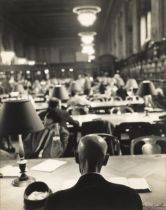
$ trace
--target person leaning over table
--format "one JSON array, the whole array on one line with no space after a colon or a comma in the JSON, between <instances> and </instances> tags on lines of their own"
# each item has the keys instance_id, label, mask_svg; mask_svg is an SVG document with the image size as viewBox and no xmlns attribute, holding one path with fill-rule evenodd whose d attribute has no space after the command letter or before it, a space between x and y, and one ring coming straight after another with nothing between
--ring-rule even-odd
<instances>
[{"instance_id":1,"label":"person leaning over table","mask_svg":"<svg viewBox=\"0 0 166 210\"><path fill-rule=\"evenodd\" d=\"M76 184L72 187L68 189L59 191L50 195L47 201L44 209L47 210L143 210L142 202L139 196L134 189L122 185L111 183L104 179L102 175L100 175L100 171L103 165L106 165L109 156L107 153L107 145L104 139L96 135L93 134L82 137L79 142L76 154L76 161L79 165L81 176Z\"/></svg>"},{"instance_id":2,"label":"person leaning over table","mask_svg":"<svg viewBox=\"0 0 166 210\"><path fill-rule=\"evenodd\" d=\"M66 151L64 155L65 156L69 155L68 153L72 152L73 151L73 147L75 147L77 139L77 136L79 128L79 122L73 119L70 115L66 110L62 110L60 106L60 102L57 98L53 97L49 100L48 105L50 106L48 107L46 116L54 121L52 122L55 123L59 123L59 125L66 129L70 133L68 141L68 143ZM67 123L73 125L73 132L67 127Z\"/></svg>"},{"instance_id":3,"label":"person leaning over table","mask_svg":"<svg viewBox=\"0 0 166 210\"><path fill-rule=\"evenodd\" d=\"M62 126L66 128L67 128L67 124L66 124L67 122L71 124L76 127L80 126L79 125L79 122L73 119L66 110L64 110L60 109L60 101L56 98L54 97L50 99L48 103L49 106L47 110L47 116L52 119L54 123L58 123L57 122Z\"/></svg>"}]
</instances>

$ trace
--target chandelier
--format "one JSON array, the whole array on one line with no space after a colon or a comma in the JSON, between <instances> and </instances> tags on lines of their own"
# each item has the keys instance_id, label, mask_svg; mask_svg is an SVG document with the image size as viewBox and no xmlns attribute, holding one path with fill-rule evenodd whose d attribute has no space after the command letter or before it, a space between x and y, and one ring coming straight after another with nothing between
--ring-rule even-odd
<instances>
[{"instance_id":1,"label":"chandelier","mask_svg":"<svg viewBox=\"0 0 166 210\"><path fill-rule=\"evenodd\" d=\"M88 44L86 45L91 44L94 42L94 36L98 33L94 32L81 32L78 34L81 38L81 40L83 44Z\"/></svg>"},{"instance_id":2,"label":"chandelier","mask_svg":"<svg viewBox=\"0 0 166 210\"><path fill-rule=\"evenodd\" d=\"M100 12L101 10L101 8L97 6L78 6L80 7L75 7L73 10L73 12L77 14L79 16L77 17L78 21L82 24L81 25L88 27L94 24L94 23L96 19L96 14Z\"/></svg>"},{"instance_id":3,"label":"chandelier","mask_svg":"<svg viewBox=\"0 0 166 210\"><path fill-rule=\"evenodd\" d=\"M82 44L82 53L86 54L91 55L95 53L94 45L93 44L87 45Z\"/></svg>"}]
</instances>

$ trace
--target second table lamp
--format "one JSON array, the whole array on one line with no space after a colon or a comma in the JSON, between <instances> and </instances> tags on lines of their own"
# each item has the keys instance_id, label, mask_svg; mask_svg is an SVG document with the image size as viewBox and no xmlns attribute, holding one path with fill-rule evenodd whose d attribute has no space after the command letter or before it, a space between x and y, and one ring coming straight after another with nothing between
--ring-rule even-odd
<instances>
[{"instance_id":1,"label":"second table lamp","mask_svg":"<svg viewBox=\"0 0 166 210\"><path fill-rule=\"evenodd\" d=\"M13 180L12 184L15 186L23 186L36 180L32 177L30 177L25 174L26 164L27 161L24 158L24 148L22 140L22 134L30 133L39 131L43 129L44 129L44 127L41 121L31 103L29 100L7 100L3 102L2 108L0 114L0 136L14 135L18 135L19 143L19 154L20 160L18 161L20 170L21 170L21 176Z\"/></svg>"}]
</instances>

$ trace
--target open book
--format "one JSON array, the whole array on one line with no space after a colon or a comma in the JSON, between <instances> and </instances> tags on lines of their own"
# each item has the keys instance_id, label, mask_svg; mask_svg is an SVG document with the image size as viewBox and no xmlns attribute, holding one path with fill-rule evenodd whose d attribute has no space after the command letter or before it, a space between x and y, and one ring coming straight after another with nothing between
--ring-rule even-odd
<instances>
[{"instance_id":1,"label":"open book","mask_svg":"<svg viewBox=\"0 0 166 210\"><path fill-rule=\"evenodd\" d=\"M117 177L111 177L110 180L110 182L118 184L120 184L130 187L134 189L138 192L151 192L151 190L146 180L147 179L141 178L133 178Z\"/></svg>"}]
</instances>

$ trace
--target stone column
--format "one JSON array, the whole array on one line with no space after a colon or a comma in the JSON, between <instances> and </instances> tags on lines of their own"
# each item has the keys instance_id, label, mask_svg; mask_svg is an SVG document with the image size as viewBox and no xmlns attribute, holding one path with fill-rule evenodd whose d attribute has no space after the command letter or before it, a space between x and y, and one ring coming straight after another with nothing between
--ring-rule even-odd
<instances>
[{"instance_id":1,"label":"stone column","mask_svg":"<svg viewBox=\"0 0 166 210\"><path fill-rule=\"evenodd\" d=\"M122 44L121 48L122 54L121 52L122 58L126 58L128 55L128 38L127 38L129 34L128 28L127 25L128 27L127 18L127 12L130 12L127 9L127 5L125 5L129 3L125 1L123 3L121 17L121 40L122 38L121 43Z\"/></svg>"},{"instance_id":2,"label":"stone column","mask_svg":"<svg viewBox=\"0 0 166 210\"><path fill-rule=\"evenodd\" d=\"M132 23L133 37L132 35L133 43L133 53L136 53L140 51L140 17L139 10L140 12L139 1L137 0L133 0L132 5Z\"/></svg>"},{"instance_id":3,"label":"stone column","mask_svg":"<svg viewBox=\"0 0 166 210\"><path fill-rule=\"evenodd\" d=\"M3 21L0 17L0 53L3 49L3 38L2 40L3 36Z\"/></svg>"},{"instance_id":4,"label":"stone column","mask_svg":"<svg viewBox=\"0 0 166 210\"><path fill-rule=\"evenodd\" d=\"M165 9L165 4L166 6L165 0L151 0L151 5L152 11L151 9L152 15L152 26L151 30L152 40L153 40L157 41L162 39L164 31L163 33L163 26L165 26L165 22L166 22L164 17L165 17L164 11Z\"/></svg>"},{"instance_id":5,"label":"stone column","mask_svg":"<svg viewBox=\"0 0 166 210\"><path fill-rule=\"evenodd\" d=\"M4 50L3 43L3 21L0 17L0 53ZM0 64L2 64L1 55L0 57Z\"/></svg>"},{"instance_id":6,"label":"stone column","mask_svg":"<svg viewBox=\"0 0 166 210\"><path fill-rule=\"evenodd\" d=\"M162 0L162 30L163 28L162 33L162 37L166 37L166 1L164 0Z\"/></svg>"}]
</instances>

